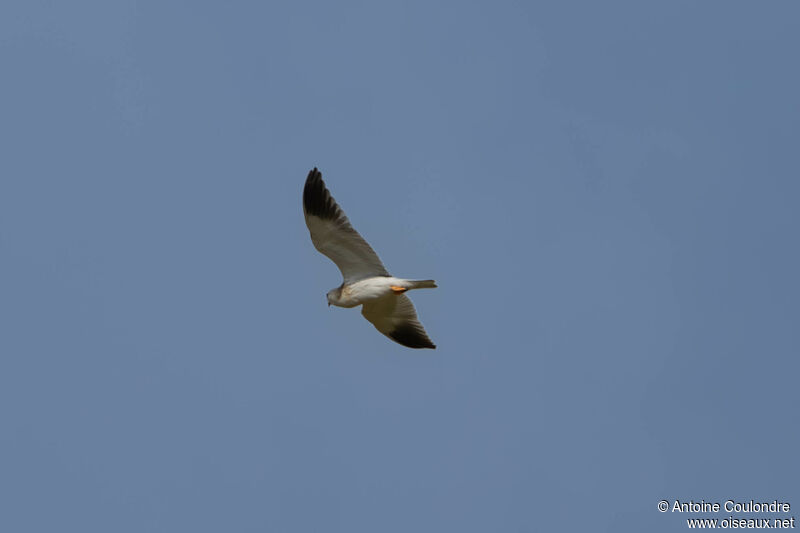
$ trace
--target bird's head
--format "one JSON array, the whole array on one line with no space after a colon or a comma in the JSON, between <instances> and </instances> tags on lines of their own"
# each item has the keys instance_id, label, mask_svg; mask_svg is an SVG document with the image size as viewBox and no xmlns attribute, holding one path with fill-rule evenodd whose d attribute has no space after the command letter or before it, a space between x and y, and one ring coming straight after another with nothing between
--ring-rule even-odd
<instances>
[{"instance_id":1,"label":"bird's head","mask_svg":"<svg viewBox=\"0 0 800 533\"><path fill-rule=\"evenodd\" d=\"M340 286L329 291L326 296L327 297L328 305L329 306L333 304L334 305L340 306L341 302L342 292L344 284Z\"/></svg>"}]
</instances>

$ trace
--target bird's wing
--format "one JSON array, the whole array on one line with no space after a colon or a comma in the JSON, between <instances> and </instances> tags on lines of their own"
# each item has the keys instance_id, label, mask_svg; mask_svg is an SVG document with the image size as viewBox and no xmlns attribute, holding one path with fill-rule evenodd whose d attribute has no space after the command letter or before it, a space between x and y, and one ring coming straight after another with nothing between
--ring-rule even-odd
<instances>
[{"instance_id":1,"label":"bird's wing","mask_svg":"<svg viewBox=\"0 0 800 533\"><path fill-rule=\"evenodd\" d=\"M365 278L390 275L375 252L353 227L326 187L320 172L315 168L308 174L303 193L303 207L306 223L310 232L312 243L317 250L332 260L340 270L346 284Z\"/></svg>"},{"instance_id":2,"label":"bird's wing","mask_svg":"<svg viewBox=\"0 0 800 533\"><path fill-rule=\"evenodd\" d=\"M436 348L419 321L414 307L410 299L405 294L397 295L391 294L364 304L362 310L363 316L375 326L377 330L398 343L411 348Z\"/></svg>"}]
</instances>

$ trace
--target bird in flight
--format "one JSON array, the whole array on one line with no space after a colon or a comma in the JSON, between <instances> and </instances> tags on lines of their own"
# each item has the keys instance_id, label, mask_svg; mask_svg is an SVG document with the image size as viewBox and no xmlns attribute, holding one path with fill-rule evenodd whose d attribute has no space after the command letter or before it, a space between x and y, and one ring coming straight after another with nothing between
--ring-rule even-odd
<instances>
[{"instance_id":1,"label":"bird in flight","mask_svg":"<svg viewBox=\"0 0 800 533\"><path fill-rule=\"evenodd\" d=\"M412 289L437 287L434 280L411 280L393 277L388 272L375 252L353 227L326 187L321 172L316 167L308 173L303 192L303 208L305 219L314 247L334 262L342 273L343 283L327 293L328 305L350 308L363 304L362 314L380 332L400 344L412 348L436 348L419 321L413 304L405 293Z\"/></svg>"}]
</instances>

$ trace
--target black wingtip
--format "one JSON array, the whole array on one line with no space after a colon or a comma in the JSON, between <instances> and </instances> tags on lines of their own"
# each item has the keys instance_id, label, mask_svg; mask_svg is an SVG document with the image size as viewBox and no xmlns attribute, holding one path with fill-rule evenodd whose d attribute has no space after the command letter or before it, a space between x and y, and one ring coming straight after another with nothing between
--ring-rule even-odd
<instances>
[{"instance_id":1,"label":"black wingtip","mask_svg":"<svg viewBox=\"0 0 800 533\"><path fill-rule=\"evenodd\" d=\"M398 327L389 334L391 338L400 344L410 348L420 349L425 348L436 349L436 345L430 340L424 332L410 325L406 324Z\"/></svg>"},{"instance_id":2,"label":"black wingtip","mask_svg":"<svg viewBox=\"0 0 800 533\"><path fill-rule=\"evenodd\" d=\"M309 173L305 183L303 194L303 204L305 212L311 215L324 219L335 219L339 217L339 209L335 201L326 187L320 171L315 166Z\"/></svg>"}]
</instances>

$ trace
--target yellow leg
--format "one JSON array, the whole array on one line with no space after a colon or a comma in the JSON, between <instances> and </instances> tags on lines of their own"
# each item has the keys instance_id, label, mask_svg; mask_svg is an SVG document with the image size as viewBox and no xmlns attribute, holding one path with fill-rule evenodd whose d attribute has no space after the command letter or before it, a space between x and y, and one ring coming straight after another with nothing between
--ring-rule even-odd
<instances>
[{"instance_id":1,"label":"yellow leg","mask_svg":"<svg viewBox=\"0 0 800 533\"><path fill-rule=\"evenodd\" d=\"M402 287L396 286L390 286L390 289L396 294L401 294L407 291L407 289Z\"/></svg>"}]
</instances>

